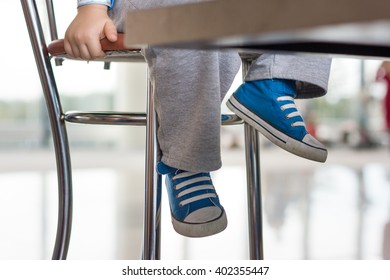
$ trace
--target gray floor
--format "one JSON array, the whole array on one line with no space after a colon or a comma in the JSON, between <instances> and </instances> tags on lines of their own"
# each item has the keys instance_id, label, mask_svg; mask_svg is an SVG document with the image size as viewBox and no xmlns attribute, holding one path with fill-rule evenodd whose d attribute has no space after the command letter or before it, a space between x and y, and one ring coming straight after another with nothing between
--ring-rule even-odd
<instances>
[{"instance_id":1,"label":"gray floor","mask_svg":"<svg viewBox=\"0 0 390 280\"><path fill-rule=\"evenodd\" d=\"M263 189L265 258L270 259L382 259L385 226L390 220L390 152L385 149L359 151L343 149L330 150L328 162L324 164L307 161L275 148L263 149L261 156ZM73 155L75 204L73 233L69 259L137 259L140 255L142 229L143 169L143 151L80 151L76 150ZM56 208L56 178L52 168L55 159L49 150L32 152L2 153L0 180L0 219L3 227L0 233L0 259L44 259L50 257L55 230ZM162 258L167 259L246 259L248 254L247 241L246 200L244 158L241 149L224 151L224 167L213 175L214 181L229 218L229 226L223 233L209 238L195 239L184 238L172 230L165 191L163 195L162 224Z\"/></svg>"}]
</instances>

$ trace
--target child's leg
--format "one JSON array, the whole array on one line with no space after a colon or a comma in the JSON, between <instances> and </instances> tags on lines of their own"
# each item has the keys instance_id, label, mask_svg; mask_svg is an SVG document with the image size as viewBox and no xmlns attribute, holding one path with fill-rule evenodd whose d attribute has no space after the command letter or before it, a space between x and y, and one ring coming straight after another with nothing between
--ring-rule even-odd
<instances>
[{"instance_id":1,"label":"child's leg","mask_svg":"<svg viewBox=\"0 0 390 280\"><path fill-rule=\"evenodd\" d=\"M220 150L220 142L221 102L239 69L240 61L238 53L150 48L143 51L149 67L149 74L154 86L155 94L155 106L159 121L158 138L162 156L161 161L158 165L158 171L162 174L166 174L166 184L169 198L173 224L176 231L181 234L192 237L198 237L210 235L220 232L227 226L226 214L220 203L212 182L209 172L221 167ZM116 23L120 26L123 19L123 7L118 7L122 3L127 9L142 8L147 8L158 5L192 1L167 0L154 2L141 0L133 1L116 0L116 6L111 13Z\"/></svg>"},{"instance_id":2,"label":"child's leg","mask_svg":"<svg viewBox=\"0 0 390 280\"><path fill-rule=\"evenodd\" d=\"M294 98L308 98L320 96L326 94L331 59L312 56L273 55L264 54L251 67L244 83L239 88L228 101L228 107L243 119L257 129L275 144L290 152L306 158L322 162L326 161L327 151L325 147L307 132L304 122L294 103Z\"/></svg>"},{"instance_id":3,"label":"child's leg","mask_svg":"<svg viewBox=\"0 0 390 280\"><path fill-rule=\"evenodd\" d=\"M192 237L208 236L222 231L227 225L226 213L220 203L212 183L209 172L221 167L220 152L220 142L221 102L225 94L229 88L240 66L240 59L236 53L223 53L208 51L178 50L170 49L146 49L145 54L149 67L150 73L155 89L155 106L159 122L158 139L162 154L162 161L159 165L159 172L166 175L166 183L172 215L172 222L176 231L181 234Z\"/></svg>"}]
</instances>

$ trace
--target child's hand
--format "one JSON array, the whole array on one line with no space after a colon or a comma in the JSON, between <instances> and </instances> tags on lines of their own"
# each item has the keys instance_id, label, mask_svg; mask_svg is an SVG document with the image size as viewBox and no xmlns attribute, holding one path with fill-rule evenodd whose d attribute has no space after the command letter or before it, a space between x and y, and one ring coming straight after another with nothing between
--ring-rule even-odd
<instances>
[{"instance_id":1,"label":"child's hand","mask_svg":"<svg viewBox=\"0 0 390 280\"><path fill-rule=\"evenodd\" d=\"M64 46L66 51L70 56L87 60L91 60L100 57L104 57L105 55L101 48L100 40L106 37L110 41L115 42L117 39L117 31L115 26L107 14L107 7L104 5L94 4L90 4L78 8L78 13L77 15L68 28L65 34Z\"/></svg>"}]
</instances>

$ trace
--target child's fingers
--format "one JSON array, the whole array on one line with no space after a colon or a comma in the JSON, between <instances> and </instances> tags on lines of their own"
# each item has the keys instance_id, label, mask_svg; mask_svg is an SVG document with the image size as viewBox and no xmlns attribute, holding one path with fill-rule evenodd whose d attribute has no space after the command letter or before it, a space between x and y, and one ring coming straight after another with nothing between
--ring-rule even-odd
<instances>
[{"instance_id":1,"label":"child's fingers","mask_svg":"<svg viewBox=\"0 0 390 280\"><path fill-rule=\"evenodd\" d=\"M89 53L91 58L89 59L94 59L102 57L106 56L105 55L105 54L102 50L100 40L96 39L97 40L90 41L88 45L87 46Z\"/></svg>"},{"instance_id":2,"label":"child's fingers","mask_svg":"<svg viewBox=\"0 0 390 280\"><path fill-rule=\"evenodd\" d=\"M105 36L109 41L114 42L117 40L117 31L116 27L112 21L110 20L108 20L104 26L104 30L103 31Z\"/></svg>"},{"instance_id":3,"label":"child's fingers","mask_svg":"<svg viewBox=\"0 0 390 280\"><path fill-rule=\"evenodd\" d=\"M93 58L89 51L89 50L87 46L88 45L83 44L79 46L80 56L78 57L80 57L84 60L92 60Z\"/></svg>"},{"instance_id":4,"label":"child's fingers","mask_svg":"<svg viewBox=\"0 0 390 280\"><path fill-rule=\"evenodd\" d=\"M80 58L80 53L79 49L76 44L73 44L73 45L66 40L65 39L64 47L67 54L72 57L76 58Z\"/></svg>"},{"instance_id":5,"label":"child's fingers","mask_svg":"<svg viewBox=\"0 0 390 280\"><path fill-rule=\"evenodd\" d=\"M64 46L66 53L70 56L74 58L80 58L84 60L92 60L100 57L104 57L106 53L104 53L101 48L100 41L98 38L96 40L92 40L84 43L73 43L73 44L67 41L65 41Z\"/></svg>"}]
</instances>

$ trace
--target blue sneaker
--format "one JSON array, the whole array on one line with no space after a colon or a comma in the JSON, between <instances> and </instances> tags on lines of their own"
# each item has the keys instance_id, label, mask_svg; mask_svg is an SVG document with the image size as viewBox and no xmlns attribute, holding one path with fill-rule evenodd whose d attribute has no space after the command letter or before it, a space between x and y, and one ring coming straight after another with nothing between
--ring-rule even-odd
<instances>
[{"instance_id":1,"label":"blue sneaker","mask_svg":"<svg viewBox=\"0 0 390 280\"><path fill-rule=\"evenodd\" d=\"M218 196L215 190L209 173L194 173L176 169L159 162L157 166L158 173L166 175L166 185L170 206L173 228L180 234L189 237L203 237L212 235L223 231L227 226L227 218L224 210L219 201Z\"/></svg>"},{"instance_id":2,"label":"blue sneaker","mask_svg":"<svg viewBox=\"0 0 390 280\"><path fill-rule=\"evenodd\" d=\"M296 88L295 81L291 80L271 79L273 80L265 80L249 81L242 84L230 98L227 103L227 107L240 117L259 131L273 143L290 152L297 155L314 161L325 162L327 157L327 150L322 144L307 132L304 121L295 104L294 99L296 95Z\"/></svg>"}]
</instances>

